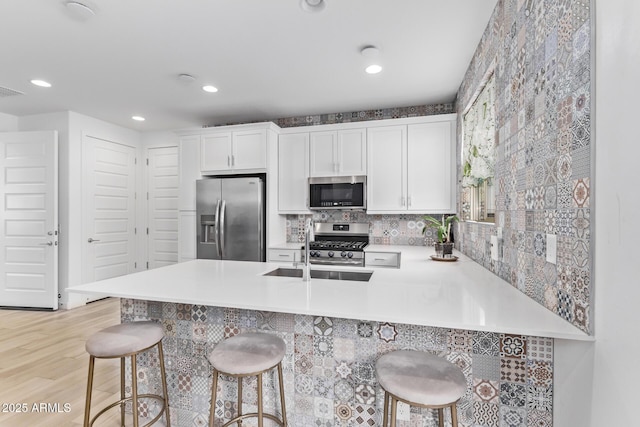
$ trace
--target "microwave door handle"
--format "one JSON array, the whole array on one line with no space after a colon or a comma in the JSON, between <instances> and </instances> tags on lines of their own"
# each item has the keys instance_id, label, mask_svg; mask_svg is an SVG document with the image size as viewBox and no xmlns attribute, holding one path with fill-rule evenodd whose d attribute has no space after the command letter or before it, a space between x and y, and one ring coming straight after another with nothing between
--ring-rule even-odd
<instances>
[{"instance_id":1,"label":"microwave door handle","mask_svg":"<svg viewBox=\"0 0 640 427\"><path fill-rule=\"evenodd\" d=\"M226 202L225 200L222 200L220 207L220 220L219 222L220 226L219 233L219 249L220 259L223 259L224 255L225 243L225 230L226 226L225 222Z\"/></svg>"}]
</instances>

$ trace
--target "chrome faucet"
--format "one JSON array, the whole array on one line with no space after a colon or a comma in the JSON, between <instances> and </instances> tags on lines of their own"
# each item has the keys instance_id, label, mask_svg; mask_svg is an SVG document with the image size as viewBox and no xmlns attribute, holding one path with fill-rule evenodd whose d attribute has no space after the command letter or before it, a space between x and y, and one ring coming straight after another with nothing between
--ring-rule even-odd
<instances>
[{"instance_id":1,"label":"chrome faucet","mask_svg":"<svg viewBox=\"0 0 640 427\"><path fill-rule=\"evenodd\" d=\"M313 226L313 222L311 218L306 220L305 229L305 240L304 253L303 274L302 279L307 282L311 280L310 268L310 239L311 233Z\"/></svg>"}]
</instances>

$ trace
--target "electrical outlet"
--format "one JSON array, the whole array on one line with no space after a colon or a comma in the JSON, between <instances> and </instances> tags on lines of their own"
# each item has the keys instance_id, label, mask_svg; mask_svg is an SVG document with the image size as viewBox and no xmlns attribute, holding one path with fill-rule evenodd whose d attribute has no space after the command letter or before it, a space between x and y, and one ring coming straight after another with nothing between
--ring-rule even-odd
<instances>
[{"instance_id":1,"label":"electrical outlet","mask_svg":"<svg viewBox=\"0 0 640 427\"><path fill-rule=\"evenodd\" d=\"M490 240L491 244L491 259L495 261L499 260L499 240L498 236L491 236Z\"/></svg>"},{"instance_id":2,"label":"electrical outlet","mask_svg":"<svg viewBox=\"0 0 640 427\"><path fill-rule=\"evenodd\" d=\"M557 236L554 234L546 234L546 261L555 264L557 263Z\"/></svg>"}]
</instances>

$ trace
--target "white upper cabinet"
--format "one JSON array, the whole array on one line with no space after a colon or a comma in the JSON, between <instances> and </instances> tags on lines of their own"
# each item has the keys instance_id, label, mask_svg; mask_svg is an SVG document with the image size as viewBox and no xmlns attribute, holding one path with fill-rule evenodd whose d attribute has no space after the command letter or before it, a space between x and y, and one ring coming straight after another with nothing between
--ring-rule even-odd
<instances>
[{"instance_id":1,"label":"white upper cabinet","mask_svg":"<svg viewBox=\"0 0 640 427\"><path fill-rule=\"evenodd\" d=\"M278 213L310 213L307 206L308 190L309 138L309 132L299 133L281 134L278 139Z\"/></svg>"},{"instance_id":2,"label":"white upper cabinet","mask_svg":"<svg viewBox=\"0 0 640 427\"><path fill-rule=\"evenodd\" d=\"M453 155L454 141L452 137L452 125L451 121L439 122L412 125L408 125L407 174L407 181L408 209L436 213L447 213L454 212L455 201L453 196L454 180L455 181Z\"/></svg>"},{"instance_id":3,"label":"white upper cabinet","mask_svg":"<svg viewBox=\"0 0 640 427\"><path fill-rule=\"evenodd\" d=\"M424 123L411 123L406 125L374 127L368 129L367 138L368 186L368 213L448 213L455 212L455 170L454 157L455 141L453 137L455 130L455 115L428 117Z\"/></svg>"},{"instance_id":4,"label":"white upper cabinet","mask_svg":"<svg viewBox=\"0 0 640 427\"><path fill-rule=\"evenodd\" d=\"M367 170L366 163L366 129L347 129L345 130L314 132L310 132L309 175L314 177L321 176L365 175Z\"/></svg>"},{"instance_id":5,"label":"white upper cabinet","mask_svg":"<svg viewBox=\"0 0 640 427\"><path fill-rule=\"evenodd\" d=\"M180 179L179 186L179 202L178 209L182 211L196 210L196 180L201 178L200 170L198 166L200 162L200 143L201 139L200 135L182 136L179 141L179 175Z\"/></svg>"},{"instance_id":6,"label":"white upper cabinet","mask_svg":"<svg viewBox=\"0 0 640 427\"><path fill-rule=\"evenodd\" d=\"M231 171L236 172L256 170L264 171L266 168L267 134L266 128L242 131L229 131L203 134L201 138L201 158L200 168L202 173L222 173Z\"/></svg>"},{"instance_id":7,"label":"white upper cabinet","mask_svg":"<svg viewBox=\"0 0 640 427\"><path fill-rule=\"evenodd\" d=\"M367 212L387 212L406 211L407 207L406 192L406 185L407 176L406 171L407 130L405 125L369 128L367 132L367 162L368 166L367 183Z\"/></svg>"}]
</instances>

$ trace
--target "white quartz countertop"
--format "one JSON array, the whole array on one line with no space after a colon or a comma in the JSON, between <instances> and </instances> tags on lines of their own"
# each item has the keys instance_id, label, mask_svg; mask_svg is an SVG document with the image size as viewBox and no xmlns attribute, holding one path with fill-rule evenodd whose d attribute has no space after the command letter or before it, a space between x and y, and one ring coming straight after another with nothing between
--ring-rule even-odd
<instances>
[{"instance_id":1,"label":"white quartz countertop","mask_svg":"<svg viewBox=\"0 0 640 427\"><path fill-rule=\"evenodd\" d=\"M349 270L374 271L369 282L313 279L308 283L299 278L263 276L266 272L285 265L277 263L268 263L233 261L196 260L69 288L69 291L104 296L257 310L419 325L578 340L594 339L529 298L492 273L460 253L455 253L460 259L456 262L440 262L431 260L432 248L404 246L377 247L376 250L388 252L402 251L401 269L377 268L341 268ZM342 269L339 267L313 265L313 269Z\"/></svg>"}]
</instances>

